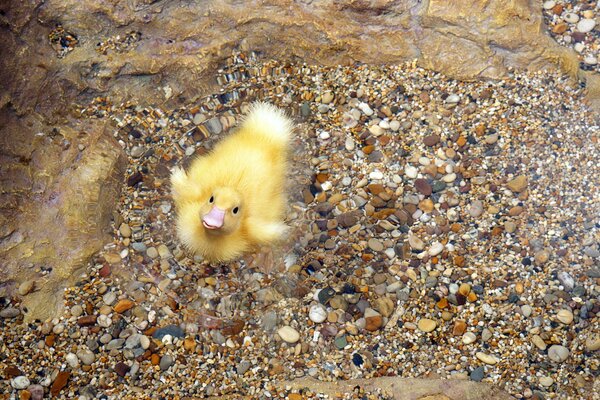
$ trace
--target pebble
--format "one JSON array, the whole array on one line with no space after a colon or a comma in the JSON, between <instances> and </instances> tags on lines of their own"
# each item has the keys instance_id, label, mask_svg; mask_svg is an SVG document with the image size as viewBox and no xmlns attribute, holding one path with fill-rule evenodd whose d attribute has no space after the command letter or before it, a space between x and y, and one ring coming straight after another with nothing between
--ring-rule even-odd
<instances>
[{"instance_id":1,"label":"pebble","mask_svg":"<svg viewBox=\"0 0 600 400\"><path fill-rule=\"evenodd\" d=\"M153 333L152 337L156 339L161 340L165 337L163 336L169 335L173 337L182 338L186 337L185 336L185 332L182 328L177 325L169 325L158 329Z\"/></svg>"},{"instance_id":2,"label":"pebble","mask_svg":"<svg viewBox=\"0 0 600 400\"><path fill-rule=\"evenodd\" d=\"M561 345L552 345L548 350L548 355L549 359L555 362L560 362L558 363L565 361L569 356L569 349Z\"/></svg>"},{"instance_id":3,"label":"pebble","mask_svg":"<svg viewBox=\"0 0 600 400\"><path fill-rule=\"evenodd\" d=\"M324 322L327 318L328 313L324 306L320 304L316 304L312 306L311 305L309 312L309 316L310 320L316 323L320 323Z\"/></svg>"},{"instance_id":4,"label":"pebble","mask_svg":"<svg viewBox=\"0 0 600 400\"><path fill-rule=\"evenodd\" d=\"M587 352L591 352L596 351L600 349L600 334L595 334L592 336L587 338L585 342L585 349Z\"/></svg>"},{"instance_id":5,"label":"pebble","mask_svg":"<svg viewBox=\"0 0 600 400\"><path fill-rule=\"evenodd\" d=\"M578 14L572 12L568 12L564 14L563 19L567 22L573 24L577 23L579 21L579 17Z\"/></svg>"},{"instance_id":6,"label":"pebble","mask_svg":"<svg viewBox=\"0 0 600 400\"><path fill-rule=\"evenodd\" d=\"M547 346L543 339L538 335L533 335L531 339L532 343L540 350L544 351L547 347Z\"/></svg>"},{"instance_id":7,"label":"pebble","mask_svg":"<svg viewBox=\"0 0 600 400\"><path fill-rule=\"evenodd\" d=\"M25 389L30 385L30 380L25 376L17 376L11 380L11 386L16 389L20 390Z\"/></svg>"},{"instance_id":8,"label":"pebble","mask_svg":"<svg viewBox=\"0 0 600 400\"><path fill-rule=\"evenodd\" d=\"M523 316L527 318L528 317L531 315L532 311L532 307L529 305L526 304L521 306L521 312Z\"/></svg>"},{"instance_id":9,"label":"pebble","mask_svg":"<svg viewBox=\"0 0 600 400\"><path fill-rule=\"evenodd\" d=\"M561 309L557 314L557 319L562 323L566 325L568 325L572 323L574 318L573 313L570 311L565 309Z\"/></svg>"},{"instance_id":10,"label":"pebble","mask_svg":"<svg viewBox=\"0 0 600 400\"><path fill-rule=\"evenodd\" d=\"M94 363L95 359L95 354L89 350L85 349L82 349L78 351L77 350L76 354L80 361L85 365L90 365Z\"/></svg>"},{"instance_id":11,"label":"pebble","mask_svg":"<svg viewBox=\"0 0 600 400\"><path fill-rule=\"evenodd\" d=\"M476 352L476 357L481 361L489 365L493 365L497 364L500 360L496 357L482 352Z\"/></svg>"},{"instance_id":12,"label":"pebble","mask_svg":"<svg viewBox=\"0 0 600 400\"><path fill-rule=\"evenodd\" d=\"M544 376L539 379L540 384L545 387L549 387L553 385L554 383L554 379L548 376Z\"/></svg>"},{"instance_id":13,"label":"pebble","mask_svg":"<svg viewBox=\"0 0 600 400\"><path fill-rule=\"evenodd\" d=\"M526 189L528 184L527 179L524 175L521 175L511 180L507 183L507 187L512 191L516 193L520 193Z\"/></svg>"},{"instance_id":14,"label":"pebble","mask_svg":"<svg viewBox=\"0 0 600 400\"><path fill-rule=\"evenodd\" d=\"M543 8L547 10L550 10L555 7L556 3L554 0L548 0L543 3Z\"/></svg>"},{"instance_id":15,"label":"pebble","mask_svg":"<svg viewBox=\"0 0 600 400\"><path fill-rule=\"evenodd\" d=\"M423 250L425 245L423 241L416 236L409 234L408 239L409 244L412 249L417 250Z\"/></svg>"},{"instance_id":16,"label":"pebble","mask_svg":"<svg viewBox=\"0 0 600 400\"><path fill-rule=\"evenodd\" d=\"M130 155L134 158L138 158L142 156L144 154L145 150L143 147L139 146L135 146L131 148Z\"/></svg>"},{"instance_id":17,"label":"pebble","mask_svg":"<svg viewBox=\"0 0 600 400\"><path fill-rule=\"evenodd\" d=\"M418 329L424 332L432 332L437 326L437 322L433 320L425 318L423 318L418 321L417 325Z\"/></svg>"},{"instance_id":18,"label":"pebble","mask_svg":"<svg viewBox=\"0 0 600 400\"><path fill-rule=\"evenodd\" d=\"M0 317L3 318L13 318L19 315L20 315L20 310L17 308L13 307L9 307L0 311Z\"/></svg>"},{"instance_id":19,"label":"pebble","mask_svg":"<svg viewBox=\"0 0 600 400\"><path fill-rule=\"evenodd\" d=\"M596 25L596 21L593 19L589 19L585 18L580 20L577 24L577 31L584 33L590 32L594 29Z\"/></svg>"},{"instance_id":20,"label":"pebble","mask_svg":"<svg viewBox=\"0 0 600 400\"><path fill-rule=\"evenodd\" d=\"M18 293L19 295L24 296L28 294L33 290L35 285L35 281L33 280L26 280L19 285L18 289Z\"/></svg>"},{"instance_id":21,"label":"pebble","mask_svg":"<svg viewBox=\"0 0 600 400\"><path fill-rule=\"evenodd\" d=\"M70 367L75 369L79 367L79 360L76 354L72 353L68 353L65 357L65 360Z\"/></svg>"},{"instance_id":22,"label":"pebble","mask_svg":"<svg viewBox=\"0 0 600 400\"><path fill-rule=\"evenodd\" d=\"M384 248L383 243L377 239L373 238L370 238L368 241L368 245L370 249L376 252L379 252L383 250Z\"/></svg>"},{"instance_id":23,"label":"pebble","mask_svg":"<svg viewBox=\"0 0 600 400\"><path fill-rule=\"evenodd\" d=\"M439 242L434 242L428 251L428 254L433 257L439 254L444 250L444 246Z\"/></svg>"},{"instance_id":24,"label":"pebble","mask_svg":"<svg viewBox=\"0 0 600 400\"><path fill-rule=\"evenodd\" d=\"M161 358L159 364L159 366L162 371L165 371L169 369L173 363L174 362L173 357L169 354L164 354Z\"/></svg>"},{"instance_id":25,"label":"pebble","mask_svg":"<svg viewBox=\"0 0 600 400\"><path fill-rule=\"evenodd\" d=\"M472 332L466 332L463 336L462 338L462 342L467 345L475 342L477 338L475 334Z\"/></svg>"},{"instance_id":26,"label":"pebble","mask_svg":"<svg viewBox=\"0 0 600 400\"><path fill-rule=\"evenodd\" d=\"M480 366L476 368L470 373L470 378L472 381L479 382L483 379L484 375L484 367L482 366Z\"/></svg>"},{"instance_id":27,"label":"pebble","mask_svg":"<svg viewBox=\"0 0 600 400\"><path fill-rule=\"evenodd\" d=\"M298 331L290 326L283 326L277 330L278 335L280 336L282 340L288 343L292 344L298 342L300 338L300 335Z\"/></svg>"}]
</instances>

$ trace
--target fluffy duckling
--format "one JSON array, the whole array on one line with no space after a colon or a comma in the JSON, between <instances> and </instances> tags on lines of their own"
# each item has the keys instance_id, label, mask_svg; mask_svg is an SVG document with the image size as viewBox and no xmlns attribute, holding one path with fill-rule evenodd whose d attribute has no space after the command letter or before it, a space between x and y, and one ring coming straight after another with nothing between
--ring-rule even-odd
<instances>
[{"instance_id":1,"label":"fluffy duckling","mask_svg":"<svg viewBox=\"0 0 600 400\"><path fill-rule=\"evenodd\" d=\"M179 238L188 249L212 262L225 262L233 260L248 252L281 239L288 227L283 223L286 200L284 187L287 165L287 158L292 129L292 123L281 110L267 103L254 103L237 131L219 142L209 154L195 159L187 172L177 166L171 176L172 192L177 211L177 230Z\"/></svg>"}]
</instances>

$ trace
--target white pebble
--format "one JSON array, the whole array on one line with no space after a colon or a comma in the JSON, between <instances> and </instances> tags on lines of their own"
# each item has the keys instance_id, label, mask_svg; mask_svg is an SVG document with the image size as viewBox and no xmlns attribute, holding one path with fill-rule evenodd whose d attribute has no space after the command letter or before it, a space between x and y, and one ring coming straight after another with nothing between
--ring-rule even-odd
<instances>
[{"instance_id":1,"label":"white pebble","mask_svg":"<svg viewBox=\"0 0 600 400\"><path fill-rule=\"evenodd\" d=\"M573 24L578 22L579 20L579 16L575 13L569 12L564 15L564 20L569 23L571 23Z\"/></svg>"},{"instance_id":2,"label":"white pebble","mask_svg":"<svg viewBox=\"0 0 600 400\"><path fill-rule=\"evenodd\" d=\"M103 314L98 317L97 322L99 326L106 328L110 327L112 323L112 319L108 316Z\"/></svg>"},{"instance_id":3,"label":"white pebble","mask_svg":"<svg viewBox=\"0 0 600 400\"><path fill-rule=\"evenodd\" d=\"M373 115L373 111L367 103L362 102L358 104L358 108L366 115L369 116Z\"/></svg>"},{"instance_id":4,"label":"white pebble","mask_svg":"<svg viewBox=\"0 0 600 400\"><path fill-rule=\"evenodd\" d=\"M290 326L284 326L277 330L278 335L282 338L281 339L288 343L297 343L300 338L299 332Z\"/></svg>"},{"instance_id":5,"label":"white pebble","mask_svg":"<svg viewBox=\"0 0 600 400\"><path fill-rule=\"evenodd\" d=\"M319 138L323 140L329 139L330 137L330 136L329 132L325 131L323 131L319 133Z\"/></svg>"},{"instance_id":6,"label":"white pebble","mask_svg":"<svg viewBox=\"0 0 600 400\"><path fill-rule=\"evenodd\" d=\"M475 342L476 340L476 335L472 332L467 332L463 335L462 340L462 342L467 345Z\"/></svg>"},{"instance_id":7,"label":"white pebble","mask_svg":"<svg viewBox=\"0 0 600 400\"><path fill-rule=\"evenodd\" d=\"M553 0L548 0L543 3L543 8L547 10L549 10L553 8L556 4L557 3Z\"/></svg>"},{"instance_id":8,"label":"white pebble","mask_svg":"<svg viewBox=\"0 0 600 400\"><path fill-rule=\"evenodd\" d=\"M442 243L438 242L434 242L428 251L428 254L433 257L439 254L443 251L444 247Z\"/></svg>"},{"instance_id":9,"label":"white pebble","mask_svg":"<svg viewBox=\"0 0 600 400\"><path fill-rule=\"evenodd\" d=\"M398 131L400 127L400 122L396 120L392 120L391 122L390 120L389 126L392 131Z\"/></svg>"},{"instance_id":10,"label":"white pebble","mask_svg":"<svg viewBox=\"0 0 600 400\"><path fill-rule=\"evenodd\" d=\"M21 390L27 388L30 384L30 380L25 376L17 376L11 380L11 385L13 388Z\"/></svg>"},{"instance_id":11,"label":"white pebble","mask_svg":"<svg viewBox=\"0 0 600 400\"><path fill-rule=\"evenodd\" d=\"M455 104L459 102L460 100L460 96L456 94L451 94L446 98L445 102L451 104Z\"/></svg>"},{"instance_id":12,"label":"white pebble","mask_svg":"<svg viewBox=\"0 0 600 400\"><path fill-rule=\"evenodd\" d=\"M587 19L581 19L577 24L577 30L580 32L585 33L589 32L593 30L597 22L593 19L589 19L585 18Z\"/></svg>"},{"instance_id":13,"label":"white pebble","mask_svg":"<svg viewBox=\"0 0 600 400\"><path fill-rule=\"evenodd\" d=\"M418 175L418 169L415 167L411 165L406 165L405 169L404 170L406 176L411 179L415 179Z\"/></svg>"},{"instance_id":14,"label":"white pebble","mask_svg":"<svg viewBox=\"0 0 600 400\"><path fill-rule=\"evenodd\" d=\"M553 378L552 378L548 376L542 376L539 381L541 385L545 387L549 387L553 385L554 381Z\"/></svg>"},{"instance_id":15,"label":"white pebble","mask_svg":"<svg viewBox=\"0 0 600 400\"><path fill-rule=\"evenodd\" d=\"M382 172L378 170L375 170L369 174L369 178L372 180L379 180L383 179L384 176Z\"/></svg>"},{"instance_id":16,"label":"white pebble","mask_svg":"<svg viewBox=\"0 0 600 400\"><path fill-rule=\"evenodd\" d=\"M485 363L490 365L494 365L496 364L500 361L497 357L481 352L476 352L476 357L481 361Z\"/></svg>"},{"instance_id":17,"label":"white pebble","mask_svg":"<svg viewBox=\"0 0 600 400\"><path fill-rule=\"evenodd\" d=\"M68 353L65 357L65 361L68 363L71 368L75 368L79 367L79 360L75 353Z\"/></svg>"},{"instance_id":18,"label":"white pebble","mask_svg":"<svg viewBox=\"0 0 600 400\"><path fill-rule=\"evenodd\" d=\"M568 357L570 352L567 348L561 345L552 345L548 350L548 357L553 361L557 362L561 362L565 361Z\"/></svg>"},{"instance_id":19,"label":"white pebble","mask_svg":"<svg viewBox=\"0 0 600 400\"><path fill-rule=\"evenodd\" d=\"M310 320L316 323L321 323L327 319L327 312L325 308L321 304L317 304L312 306L311 305L309 312L309 316Z\"/></svg>"},{"instance_id":20,"label":"white pebble","mask_svg":"<svg viewBox=\"0 0 600 400\"><path fill-rule=\"evenodd\" d=\"M586 55L583 60L585 64L590 65L596 65L598 62L598 58L593 55Z\"/></svg>"}]
</instances>

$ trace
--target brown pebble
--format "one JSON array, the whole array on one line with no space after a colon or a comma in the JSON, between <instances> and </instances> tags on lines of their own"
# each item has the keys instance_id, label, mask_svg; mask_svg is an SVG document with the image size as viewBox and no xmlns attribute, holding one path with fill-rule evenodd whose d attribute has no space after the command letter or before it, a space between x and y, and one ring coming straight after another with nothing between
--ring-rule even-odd
<instances>
[{"instance_id":1,"label":"brown pebble","mask_svg":"<svg viewBox=\"0 0 600 400\"><path fill-rule=\"evenodd\" d=\"M58 373L58 374L51 387L51 388L50 392L52 396L57 396L60 391L66 386L67 382L71 375L70 371L62 371Z\"/></svg>"},{"instance_id":2,"label":"brown pebble","mask_svg":"<svg viewBox=\"0 0 600 400\"><path fill-rule=\"evenodd\" d=\"M31 399L32 394L26 389L24 390L22 390L19 394L19 399L22 400L27 400Z\"/></svg>"},{"instance_id":3,"label":"brown pebble","mask_svg":"<svg viewBox=\"0 0 600 400\"><path fill-rule=\"evenodd\" d=\"M111 271L111 268L109 264L104 264L99 271L99 275L102 277L106 277L110 275Z\"/></svg>"},{"instance_id":4,"label":"brown pebble","mask_svg":"<svg viewBox=\"0 0 600 400\"><path fill-rule=\"evenodd\" d=\"M118 313L123 313L128 310L132 308L135 304L134 302L128 299L122 299L114 306L113 310Z\"/></svg>"},{"instance_id":5,"label":"brown pebble","mask_svg":"<svg viewBox=\"0 0 600 400\"><path fill-rule=\"evenodd\" d=\"M155 365L159 365L160 361L160 358L158 354L152 354L151 359L151 364L157 366Z\"/></svg>"},{"instance_id":6,"label":"brown pebble","mask_svg":"<svg viewBox=\"0 0 600 400\"><path fill-rule=\"evenodd\" d=\"M366 322L365 329L369 331L375 331L379 329L382 326L383 322L383 317L380 315L374 315L376 316L372 316L365 318Z\"/></svg>"},{"instance_id":7,"label":"brown pebble","mask_svg":"<svg viewBox=\"0 0 600 400\"><path fill-rule=\"evenodd\" d=\"M515 193L520 193L524 191L527 187L528 184L526 176L522 175L518 176L507 183L507 187L512 191Z\"/></svg>"},{"instance_id":8,"label":"brown pebble","mask_svg":"<svg viewBox=\"0 0 600 400\"><path fill-rule=\"evenodd\" d=\"M9 365L11 366L7 366L4 370L4 379L6 380L10 379L14 377L23 375L23 373L15 366Z\"/></svg>"},{"instance_id":9,"label":"brown pebble","mask_svg":"<svg viewBox=\"0 0 600 400\"><path fill-rule=\"evenodd\" d=\"M466 330L467 326L466 322L462 320L457 320L454 325L452 332L453 335L455 336L459 336L463 335Z\"/></svg>"},{"instance_id":10,"label":"brown pebble","mask_svg":"<svg viewBox=\"0 0 600 400\"><path fill-rule=\"evenodd\" d=\"M45 343L47 347L51 347L54 345L55 341L55 334L53 333L45 337Z\"/></svg>"},{"instance_id":11,"label":"brown pebble","mask_svg":"<svg viewBox=\"0 0 600 400\"><path fill-rule=\"evenodd\" d=\"M81 317L77 320L77 324L80 326L91 326L96 324L97 317L94 315L87 315L82 317Z\"/></svg>"},{"instance_id":12,"label":"brown pebble","mask_svg":"<svg viewBox=\"0 0 600 400\"><path fill-rule=\"evenodd\" d=\"M195 349L196 345L196 343L194 339L190 337L184 339L183 346L186 351L191 352Z\"/></svg>"},{"instance_id":13,"label":"brown pebble","mask_svg":"<svg viewBox=\"0 0 600 400\"><path fill-rule=\"evenodd\" d=\"M114 370L119 376L124 377L129 372L130 368L128 365L122 362L118 362L115 366Z\"/></svg>"},{"instance_id":14,"label":"brown pebble","mask_svg":"<svg viewBox=\"0 0 600 400\"><path fill-rule=\"evenodd\" d=\"M423 140L423 143L427 146L431 147L439 143L440 141L440 136L436 134L426 136Z\"/></svg>"},{"instance_id":15,"label":"brown pebble","mask_svg":"<svg viewBox=\"0 0 600 400\"><path fill-rule=\"evenodd\" d=\"M415 183L415 188L422 194L426 196L428 196L432 194L432 186L424 179L416 179L414 185Z\"/></svg>"}]
</instances>

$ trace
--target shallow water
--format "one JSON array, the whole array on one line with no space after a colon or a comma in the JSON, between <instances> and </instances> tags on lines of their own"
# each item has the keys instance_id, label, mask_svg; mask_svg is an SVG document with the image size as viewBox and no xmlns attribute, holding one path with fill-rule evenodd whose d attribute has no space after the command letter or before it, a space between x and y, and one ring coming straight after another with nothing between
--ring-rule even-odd
<instances>
[{"instance_id":1,"label":"shallow water","mask_svg":"<svg viewBox=\"0 0 600 400\"><path fill-rule=\"evenodd\" d=\"M20 326L2 318L3 369L11 365L49 387L60 370L71 371L62 396L102 395L114 398L245 395L251 398L286 397L293 391L283 383L305 376L327 381L386 376L433 377L491 382L516 397L594 398L598 372L599 255L598 126L582 100L581 89L550 73L516 74L496 82L459 82L408 64L391 67L325 67L285 64L236 55L216 78L221 92L177 109L111 104L109 98L81 106L81 117L113 121L113 133L128 155L126 180L113 224L113 242L97 255L74 287L66 290L66 314L50 322ZM251 100L265 99L285 109L297 124L289 181L289 210L286 222L293 228L285 244L246 260L222 265L210 265L192 257L179 244L173 230L174 212L167 179L171 168L207 151L236 125ZM371 389L370 398L390 398L391 394ZM360 398L360 390L344 398Z\"/></svg>"}]
</instances>

